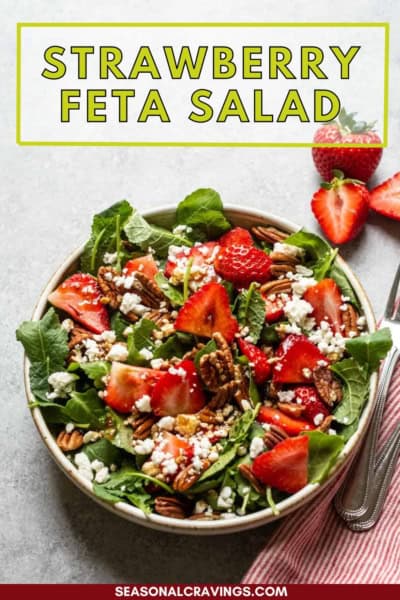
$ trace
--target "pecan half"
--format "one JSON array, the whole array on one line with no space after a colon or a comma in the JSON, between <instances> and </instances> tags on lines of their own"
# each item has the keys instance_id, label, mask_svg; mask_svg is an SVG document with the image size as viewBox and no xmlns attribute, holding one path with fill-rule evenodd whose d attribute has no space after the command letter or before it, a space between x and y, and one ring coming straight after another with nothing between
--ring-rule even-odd
<instances>
[{"instance_id":1,"label":"pecan half","mask_svg":"<svg viewBox=\"0 0 400 600\"><path fill-rule=\"evenodd\" d=\"M264 284L260 288L261 294L268 295L282 293L290 293L292 289L292 284L291 280L286 278L282 279L278 279L270 281Z\"/></svg>"},{"instance_id":2,"label":"pecan half","mask_svg":"<svg viewBox=\"0 0 400 600\"><path fill-rule=\"evenodd\" d=\"M71 350L76 346L86 339L93 337L93 333L79 326L74 326L69 335L68 347Z\"/></svg>"},{"instance_id":3,"label":"pecan half","mask_svg":"<svg viewBox=\"0 0 400 600\"><path fill-rule=\"evenodd\" d=\"M196 415L200 422L205 423L212 424L216 424L220 421L219 420L216 413L210 407L211 402L209 405L205 406L202 410L197 413Z\"/></svg>"},{"instance_id":4,"label":"pecan half","mask_svg":"<svg viewBox=\"0 0 400 600\"><path fill-rule=\"evenodd\" d=\"M313 381L322 400L330 407L340 402L343 396L342 387L338 380L333 375L329 367L321 367L323 366L314 368L312 373Z\"/></svg>"},{"instance_id":5,"label":"pecan half","mask_svg":"<svg viewBox=\"0 0 400 600\"><path fill-rule=\"evenodd\" d=\"M156 421L155 417L151 415L147 414L135 414L128 418L128 422L131 426L133 430L133 438L137 440L143 440L150 436L151 430Z\"/></svg>"},{"instance_id":6,"label":"pecan half","mask_svg":"<svg viewBox=\"0 0 400 600\"><path fill-rule=\"evenodd\" d=\"M232 380L219 387L208 404L209 409L218 409L223 407L228 402L234 398L234 395L238 388L238 383L234 380Z\"/></svg>"},{"instance_id":7,"label":"pecan half","mask_svg":"<svg viewBox=\"0 0 400 600\"><path fill-rule=\"evenodd\" d=\"M210 464L209 460L203 460L202 468L201 471L196 471L191 464L182 470L175 478L172 486L175 491L180 492L184 492L191 488L196 482L200 477L203 472L207 469Z\"/></svg>"},{"instance_id":8,"label":"pecan half","mask_svg":"<svg viewBox=\"0 0 400 600\"><path fill-rule=\"evenodd\" d=\"M102 293L101 302L110 306L113 310L117 310L121 304L123 291L118 287L114 280L119 274L113 267L107 266L102 266L98 269L97 280Z\"/></svg>"},{"instance_id":9,"label":"pecan half","mask_svg":"<svg viewBox=\"0 0 400 600\"><path fill-rule=\"evenodd\" d=\"M185 353L181 360L194 360L196 355L205 345L206 344L200 343L199 342L196 346L189 351Z\"/></svg>"},{"instance_id":10,"label":"pecan half","mask_svg":"<svg viewBox=\"0 0 400 600\"><path fill-rule=\"evenodd\" d=\"M289 234L283 231L271 226L258 226L251 228L251 233L259 240L267 242L272 244L276 242L281 242L287 238Z\"/></svg>"},{"instance_id":11,"label":"pecan half","mask_svg":"<svg viewBox=\"0 0 400 600\"><path fill-rule=\"evenodd\" d=\"M245 376L242 368L239 364L234 366L235 372L235 376L236 390L234 394L234 398L236 402L243 411L244 409L242 403L244 401L249 401L249 382Z\"/></svg>"},{"instance_id":12,"label":"pecan half","mask_svg":"<svg viewBox=\"0 0 400 600\"><path fill-rule=\"evenodd\" d=\"M183 519L186 518L186 508L185 504L179 498L159 496L155 500L154 511L163 516L179 519Z\"/></svg>"},{"instance_id":13,"label":"pecan half","mask_svg":"<svg viewBox=\"0 0 400 600\"><path fill-rule=\"evenodd\" d=\"M277 278L289 272L293 272L300 261L296 256L288 254L281 252L273 252L269 255L272 261L272 264L270 269L272 276Z\"/></svg>"},{"instance_id":14,"label":"pecan half","mask_svg":"<svg viewBox=\"0 0 400 600\"><path fill-rule=\"evenodd\" d=\"M199 366L200 374L207 388L212 391L218 391L219 388L234 378L235 374L232 354L230 348L221 334L215 333L213 336L218 348L215 352L203 355L200 359Z\"/></svg>"},{"instance_id":15,"label":"pecan half","mask_svg":"<svg viewBox=\"0 0 400 600\"><path fill-rule=\"evenodd\" d=\"M350 303L346 303L346 309L341 312L342 320L342 324L344 327L344 337L355 337L359 335L359 331L358 328L357 323L359 316L355 309Z\"/></svg>"},{"instance_id":16,"label":"pecan half","mask_svg":"<svg viewBox=\"0 0 400 600\"><path fill-rule=\"evenodd\" d=\"M157 284L151 279L144 274L138 271L135 275L134 281L131 287L131 292L138 294L143 304L151 308L159 308L162 301L166 301L166 298Z\"/></svg>"},{"instance_id":17,"label":"pecan half","mask_svg":"<svg viewBox=\"0 0 400 600\"><path fill-rule=\"evenodd\" d=\"M78 430L74 429L71 433L67 433L65 430L61 431L57 437L56 442L59 447L65 452L76 450L80 448L83 444L83 436Z\"/></svg>"},{"instance_id":18,"label":"pecan half","mask_svg":"<svg viewBox=\"0 0 400 600\"><path fill-rule=\"evenodd\" d=\"M278 402L277 407L284 413L295 418L297 418L301 416L304 411L304 406L300 404L289 402Z\"/></svg>"},{"instance_id":19,"label":"pecan half","mask_svg":"<svg viewBox=\"0 0 400 600\"><path fill-rule=\"evenodd\" d=\"M264 442L267 447L271 449L277 444L289 437L285 431L279 427L275 425L270 425L269 430L265 432L264 438Z\"/></svg>"},{"instance_id":20,"label":"pecan half","mask_svg":"<svg viewBox=\"0 0 400 600\"><path fill-rule=\"evenodd\" d=\"M253 473L250 465L243 463L239 465L238 469L242 477L247 480L257 493L263 495L265 491L263 484L257 479Z\"/></svg>"}]
</instances>

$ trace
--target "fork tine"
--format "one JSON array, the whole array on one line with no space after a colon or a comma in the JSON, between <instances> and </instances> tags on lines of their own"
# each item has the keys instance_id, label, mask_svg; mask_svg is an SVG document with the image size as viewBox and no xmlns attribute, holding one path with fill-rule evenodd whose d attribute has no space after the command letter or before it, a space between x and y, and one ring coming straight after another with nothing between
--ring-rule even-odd
<instances>
[{"instance_id":1,"label":"fork tine","mask_svg":"<svg viewBox=\"0 0 400 600\"><path fill-rule=\"evenodd\" d=\"M387 302L385 310L385 318L392 320L400 319L400 303L397 303L399 287L400 283L400 264L399 264L390 292Z\"/></svg>"}]
</instances>

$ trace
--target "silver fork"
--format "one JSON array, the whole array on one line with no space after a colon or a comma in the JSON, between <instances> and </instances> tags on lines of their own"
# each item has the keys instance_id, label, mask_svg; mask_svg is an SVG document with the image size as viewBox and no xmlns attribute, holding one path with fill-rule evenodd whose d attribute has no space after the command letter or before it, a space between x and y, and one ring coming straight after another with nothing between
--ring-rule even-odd
<instances>
[{"instance_id":1,"label":"silver fork","mask_svg":"<svg viewBox=\"0 0 400 600\"><path fill-rule=\"evenodd\" d=\"M400 266L399 264L388 299L381 327L389 327L393 340L393 346L382 367L380 377L375 410L365 440L357 457L335 499L335 507L338 513L346 522L349 528L357 531L361 531L371 528L379 518L394 471L400 450L400 428L398 424L377 457L376 446L389 386L393 372L400 355L400 298L399 294L400 280Z\"/></svg>"}]
</instances>

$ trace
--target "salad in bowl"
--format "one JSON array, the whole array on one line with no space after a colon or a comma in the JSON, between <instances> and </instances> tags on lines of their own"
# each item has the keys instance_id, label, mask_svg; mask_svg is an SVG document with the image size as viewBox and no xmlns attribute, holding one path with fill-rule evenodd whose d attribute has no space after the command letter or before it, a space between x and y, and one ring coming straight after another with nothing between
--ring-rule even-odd
<instances>
[{"instance_id":1,"label":"salad in bowl","mask_svg":"<svg viewBox=\"0 0 400 600\"><path fill-rule=\"evenodd\" d=\"M229 519L257 524L251 517L260 514L264 523L297 506L326 481L349 454L345 449L366 425L365 405L372 407L378 365L390 347L390 334L385 330L375 331L372 313L349 277L345 265L325 240L304 230L289 232L253 215L242 223L233 210L225 211L218 193L210 189L200 189L187 196L173 211L160 212L159 219L145 219L125 200L94 216L90 239L45 292L38 319L22 323L16 334L26 351L30 406L45 441L66 472L86 491L127 518L163 528L179 528L179 523L216 530Z\"/></svg>"}]
</instances>

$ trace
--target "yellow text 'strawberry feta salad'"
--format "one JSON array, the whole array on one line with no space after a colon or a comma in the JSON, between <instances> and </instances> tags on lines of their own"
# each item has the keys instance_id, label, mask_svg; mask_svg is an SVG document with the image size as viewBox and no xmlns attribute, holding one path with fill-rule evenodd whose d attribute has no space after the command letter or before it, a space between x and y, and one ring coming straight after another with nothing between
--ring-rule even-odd
<instances>
[{"instance_id":1,"label":"yellow text 'strawberry feta salad'","mask_svg":"<svg viewBox=\"0 0 400 600\"><path fill-rule=\"evenodd\" d=\"M211 519L238 517L270 506L275 513L277 502L303 488L309 482L321 482L328 476L347 439L357 430L358 420L369 391L369 378L391 345L387 330L369 335L356 295L336 260L336 253L322 238L302 230L291 235L265 225L247 229L232 226L225 216L219 195L211 189L201 189L188 196L177 207L174 227L169 231L144 220L125 200L94 217L91 235L81 256L79 271L67 278L48 296L50 307L41 321L23 323L16 333L30 361L30 386L35 400L31 406L39 407L62 449L81 475L92 482L94 493L107 502L127 502L145 511L176 518Z\"/></svg>"}]
</instances>

